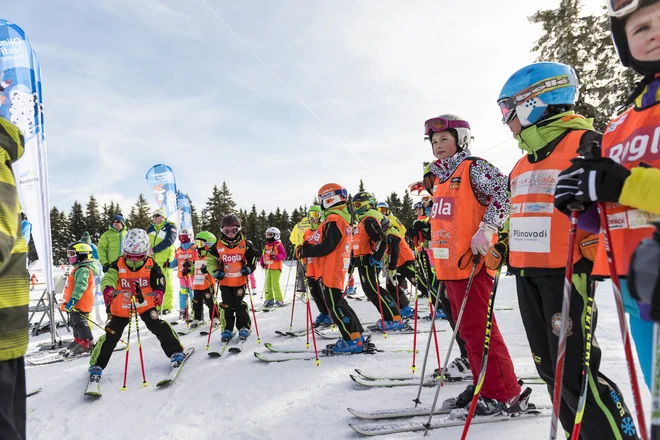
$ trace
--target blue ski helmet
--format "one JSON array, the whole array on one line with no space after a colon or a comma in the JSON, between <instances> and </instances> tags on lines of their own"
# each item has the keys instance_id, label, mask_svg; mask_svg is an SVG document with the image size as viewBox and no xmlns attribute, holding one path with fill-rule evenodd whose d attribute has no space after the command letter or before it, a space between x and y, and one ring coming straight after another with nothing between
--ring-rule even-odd
<instances>
[{"instance_id":1,"label":"blue ski helmet","mask_svg":"<svg viewBox=\"0 0 660 440\"><path fill-rule=\"evenodd\" d=\"M497 102L500 107L503 118L503 123L508 123L517 115L522 127L528 127L542 120L546 114L548 106L555 105L574 105L578 97L578 81L577 76L573 68L565 64L553 62L541 62L526 66L514 73L506 82L501 91Z\"/></svg>"}]
</instances>

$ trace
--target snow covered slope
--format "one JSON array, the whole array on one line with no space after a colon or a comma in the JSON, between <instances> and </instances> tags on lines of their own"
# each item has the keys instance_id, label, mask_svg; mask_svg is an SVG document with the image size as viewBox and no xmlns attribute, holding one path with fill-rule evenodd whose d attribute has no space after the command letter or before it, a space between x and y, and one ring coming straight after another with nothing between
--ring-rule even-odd
<instances>
[{"instance_id":1,"label":"snow covered slope","mask_svg":"<svg viewBox=\"0 0 660 440\"><path fill-rule=\"evenodd\" d=\"M265 364L254 358L253 351L265 351L264 341L290 348L305 349L305 338L286 338L275 335L275 330L288 330L291 305L278 311L257 314L262 344L258 346L254 329L241 354L227 354L217 359L208 358L205 351L206 339L195 332L182 338L183 345L196 348L177 381L168 388L157 389L154 384L168 373L169 362L154 337L140 324L148 386L143 389L137 347L132 344L127 391L121 391L124 363L124 352L114 353L101 381L103 397L97 401L83 396L87 378L88 359L27 368L28 390L43 387L42 392L28 399L28 439L98 440L137 439L207 439L230 438L253 439L318 439L359 438L347 425L360 421L349 414L345 408L372 409L412 406L417 389L413 387L364 389L348 378L356 367L370 373L395 374L410 374L411 355L404 353L381 353L374 355L356 355L322 359L318 368L312 360ZM600 315L596 334L603 353L602 371L619 383L631 410L633 403L610 283L602 283L596 295ZM501 277L496 306L514 306L513 311L497 311L496 316L520 376L536 374L518 311L513 277ZM470 438L521 440L543 439L548 437L549 417L502 424L476 425L470 428ZM375 336L374 341L379 348L412 348L413 335L390 335L385 341L382 336ZM348 300L365 323L379 319L378 311L369 302ZM430 438L459 439L462 427L431 431ZM550 404L548 394L542 386L531 385L534 389L531 400L538 404ZM438 325L447 331L438 334L443 358L451 335L448 323L444 321ZM305 319L303 303L296 301L294 329L305 328ZM447 385L441 392L441 400L463 391L464 385ZM425 388L422 395L422 403L430 406L435 389ZM422 433L392 435L388 438L420 438ZM263 279L258 277L259 286L255 301L260 304ZM219 348L219 334L214 334L210 349ZM293 275L288 286L287 303L292 299ZM418 336L418 345L423 349L428 333ZM429 368L438 366L433 353L429 358ZM644 398L648 408L650 396L643 385ZM320 339L316 341L321 347L334 341ZM419 377L423 353L417 359ZM280 279L284 289L286 273ZM313 317L318 313L312 304Z\"/></svg>"}]
</instances>

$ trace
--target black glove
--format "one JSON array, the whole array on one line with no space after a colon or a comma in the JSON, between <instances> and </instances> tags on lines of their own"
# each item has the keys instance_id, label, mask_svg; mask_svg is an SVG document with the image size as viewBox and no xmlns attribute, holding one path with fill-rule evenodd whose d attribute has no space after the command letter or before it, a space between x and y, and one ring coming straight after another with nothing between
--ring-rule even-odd
<instances>
[{"instance_id":1,"label":"black glove","mask_svg":"<svg viewBox=\"0 0 660 440\"><path fill-rule=\"evenodd\" d=\"M191 272L189 266L187 268L184 263L181 272L184 277L189 276Z\"/></svg>"},{"instance_id":2,"label":"black glove","mask_svg":"<svg viewBox=\"0 0 660 440\"><path fill-rule=\"evenodd\" d=\"M182 265L183 268L188 268L188 270L191 266L191 264L189 260L185 260L183 264Z\"/></svg>"},{"instance_id":3,"label":"black glove","mask_svg":"<svg viewBox=\"0 0 660 440\"><path fill-rule=\"evenodd\" d=\"M625 181L631 173L628 169L608 158L597 158L591 159L577 158L572 160L572 165L560 173L555 192L555 207L565 214L570 215L569 204L576 201L581 202L585 209L593 202L618 202Z\"/></svg>"},{"instance_id":4,"label":"black glove","mask_svg":"<svg viewBox=\"0 0 660 440\"><path fill-rule=\"evenodd\" d=\"M103 266L103 272L106 273L109 269L110 265L108 264L104 265Z\"/></svg>"},{"instance_id":5,"label":"black glove","mask_svg":"<svg viewBox=\"0 0 660 440\"><path fill-rule=\"evenodd\" d=\"M208 271L206 265L202 265L200 269L200 272L204 274L208 274Z\"/></svg>"},{"instance_id":6,"label":"black glove","mask_svg":"<svg viewBox=\"0 0 660 440\"><path fill-rule=\"evenodd\" d=\"M135 288L135 294L136 298L138 301L138 303L143 303L144 301L144 297L140 286L138 281L136 281L134 282Z\"/></svg>"},{"instance_id":7,"label":"black glove","mask_svg":"<svg viewBox=\"0 0 660 440\"><path fill-rule=\"evenodd\" d=\"M213 274L214 278L220 281L220 280L224 279L225 275L225 274L223 271L219 270Z\"/></svg>"},{"instance_id":8,"label":"black glove","mask_svg":"<svg viewBox=\"0 0 660 440\"><path fill-rule=\"evenodd\" d=\"M170 261L169 259L165 261L162 267L162 269L169 269L170 267Z\"/></svg>"},{"instance_id":9,"label":"black glove","mask_svg":"<svg viewBox=\"0 0 660 440\"><path fill-rule=\"evenodd\" d=\"M245 265L241 267L241 274L244 275L249 275L252 271L250 267Z\"/></svg>"}]
</instances>

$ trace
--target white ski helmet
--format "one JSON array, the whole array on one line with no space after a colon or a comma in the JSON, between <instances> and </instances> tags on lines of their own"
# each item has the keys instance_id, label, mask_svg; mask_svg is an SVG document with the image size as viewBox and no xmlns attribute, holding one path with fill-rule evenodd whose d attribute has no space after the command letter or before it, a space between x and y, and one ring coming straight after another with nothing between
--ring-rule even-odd
<instances>
[{"instance_id":1,"label":"white ski helmet","mask_svg":"<svg viewBox=\"0 0 660 440\"><path fill-rule=\"evenodd\" d=\"M273 234L272 235L275 240L280 240L280 231L278 228L274 227L269 227L266 231L266 237L270 239L269 235Z\"/></svg>"},{"instance_id":2,"label":"white ski helmet","mask_svg":"<svg viewBox=\"0 0 660 440\"><path fill-rule=\"evenodd\" d=\"M425 135L430 140L432 139L433 133L447 130L451 131L455 134L457 146L460 150L468 149L473 140L473 138L469 123L459 116L452 114L444 114L430 119L425 122Z\"/></svg>"},{"instance_id":3,"label":"white ski helmet","mask_svg":"<svg viewBox=\"0 0 660 440\"><path fill-rule=\"evenodd\" d=\"M134 261L144 260L146 258L150 248L150 243L148 235L144 230L135 228L128 231L122 243L122 250L124 255L127 260Z\"/></svg>"}]
</instances>

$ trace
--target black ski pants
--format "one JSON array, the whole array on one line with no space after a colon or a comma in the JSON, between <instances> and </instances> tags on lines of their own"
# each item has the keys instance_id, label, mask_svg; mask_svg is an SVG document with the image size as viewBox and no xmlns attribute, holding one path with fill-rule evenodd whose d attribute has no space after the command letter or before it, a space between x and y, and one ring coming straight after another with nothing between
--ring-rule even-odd
<instances>
[{"instance_id":1,"label":"black ski pants","mask_svg":"<svg viewBox=\"0 0 660 440\"><path fill-rule=\"evenodd\" d=\"M74 338L77 338L81 340L92 340L93 336L88 322L88 313L84 313L79 311L74 311L69 314L69 324L72 328Z\"/></svg>"},{"instance_id":2,"label":"black ski pants","mask_svg":"<svg viewBox=\"0 0 660 440\"><path fill-rule=\"evenodd\" d=\"M205 303L209 312L209 320L214 314L219 320L218 311L213 311L215 306L214 303L213 294L210 289L206 289L202 290L194 290L193 293L192 306L194 319L201 321L203 321L203 307Z\"/></svg>"},{"instance_id":3,"label":"black ski pants","mask_svg":"<svg viewBox=\"0 0 660 440\"><path fill-rule=\"evenodd\" d=\"M318 283L333 321L339 330L344 340L348 340L357 339L364 331L355 311L350 307L343 295L342 290L328 287L322 284L322 280L319 280Z\"/></svg>"},{"instance_id":4,"label":"black ski pants","mask_svg":"<svg viewBox=\"0 0 660 440\"><path fill-rule=\"evenodd\" d=\"M104 369L107 365L114 350L130 320L126 318L113 315L110 321L106 327L108 330L99 340L95 346L91 354L90 365L98 366ZM168 358L174 353L183 351L183 347L180 342L176 333L168 323L159 318L156 308L152 308L139 315L149 331L154 334L159 341L162 349ZM135 334L135 327L130 331ZM139 323L135 322L131 325L139 325ZM131 338L135 337L131 334Z\"/></svg>"},{"instance_id":5,"label":"black ski pants","mask_svg":"<svg viewBox=\"0 0 660 440\"><path fill-rule=\"evenodd\" d=\"M306 270L304 265L302 264L300 260L297 260L296 269L296 276L295 291L302 293L306 292L305 287Z\"/></svg>"},{"instance_id":6,"label":"black ski pants","mask_svg":"<svg viewBox=\"0 0 660 440\"><path fill-rule=\"evenodd\" d=\"M220 285L220 291L223 304L221 306L225 312L225 330L233 331L235 326L240 330L244 328L249 329L251 328L251 320L247 303L244 302L246 290L244 286L236 287L224 286Z\"/></svg>"},{"instance_id":7,"label":"black ski pants","mask_svg":"<svg viewBox=\"0 0 660 440\"><path fill-rule=\"evenodd\" d=\"M322 295L321 288L318 281L308 276L306 279L310 294L316 305L318 309L320 314L329 314L328 309L325 303L325 301Z\"/></svg>"},{"instance_id":8,"label":"black ski pants","mask_svg":"<svg viewBox=\"0 0 660 440\"><path fill-rule=\"evenodd\" d=\"M25 378L24 357L20 358L0 361L0 437L4 440L26 440L26 383Z\"/></svg>"},{"instance_id":9,"label":"black ski pants","mask_svg":"<svg viewBox=\"0 0 660 440\"><path fill-rule=\"evenodd\" d=\"M518 301L523 323L538 373L547 385L548 392L553 395L554 381L561 317L565 275L529 277L516 276ZM634 420L617 385L600 372L601 351L595 336L597 320L597 309L594 301L591 306L593 310L591 325L592 332L589 379L587 397L580 437L584 440L623 439L637 438ZM587 299L587 289L593 288L587 274L574 274L572 281L571 303L569 317L569 331L567 339L562 389L562 401L560 411L560 420L565 432L572 432L581 386L584 347L585 341L585 313L590 305Z\"/></svg>"},{"instance_id":10,"label":"black ski pants","mask_svg":"<svg viewBox=\"0 0 660 440\"><path fill-rule=\"evenodd\" d=\"M414 261L412 260L403 264L396 269L397 273L395 278L397 285L393 284L388 276L386 282L386 286L391 296L397 299L397 305L399 309L407 307L410 303L408 298L403 289L403 281L407 279L410 281L413 286L417 286L422 294L423 295L428 294L426 287L417 281L417 273L414 266Z\"/></svg>"},{"instance_id":11,"label":"black ski pants","mask_svg":"<svg viewBox=\"0 0 660 440\"><path fill-rule=\"evenodd\" d=\"M382 313L384 321L393 321L401 319L400 312L394 299L386 288L380 288L378 277L375 268L367 265L357 267L361 282L362 288L368 298L377 309L380 315L382 303Z\"/></svg>"}]
</instances>

